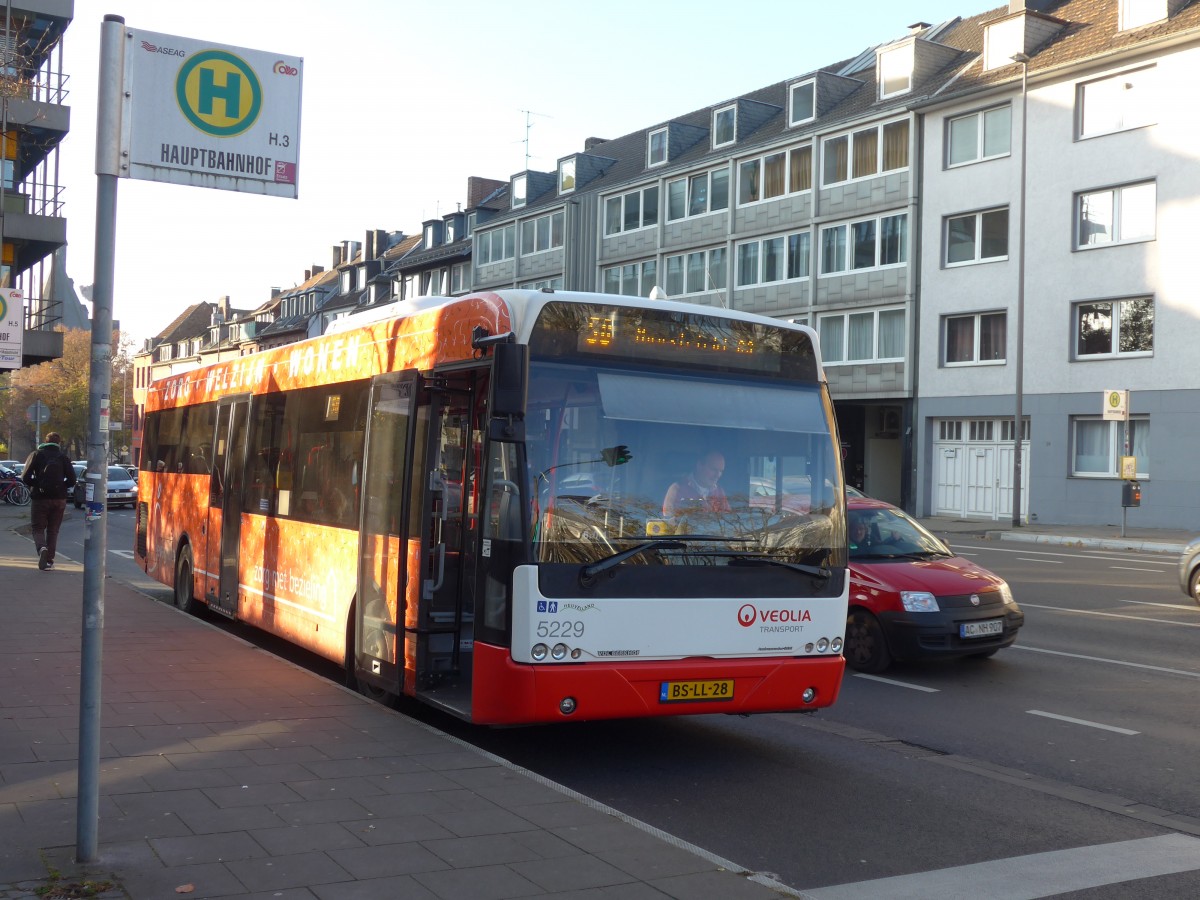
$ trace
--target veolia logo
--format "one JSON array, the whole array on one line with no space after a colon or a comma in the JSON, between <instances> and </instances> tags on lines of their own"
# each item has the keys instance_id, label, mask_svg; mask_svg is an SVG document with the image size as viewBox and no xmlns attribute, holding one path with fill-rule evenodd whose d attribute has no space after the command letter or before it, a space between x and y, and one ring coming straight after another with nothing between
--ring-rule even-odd
<instances>
[{"instance_id":1,"label":"veolia logo","mask_svg":"<svg viewBox=\"0 0 1200 900\"><path fill-rule=\"evenodd\" d=\"M231 137L242 133L252 126L260 114L262 103L262 89L259 79L249 65L237 56L221 50L207 50L194 55L180 68L176 83L177 101L185 117L202 132L217 137Z\"/></svg>"},{"instance_id":2,"label":"veolia logo","mask_svg":"<svg viewBox=\"0 0 1200 900\"><path fill-rule=\"evenodd\" d=\"M756 608L750 604L745 604L738 610L738 623L744 627L750 627L755 621L757 614Z\"/></svg>"}]
</instances>

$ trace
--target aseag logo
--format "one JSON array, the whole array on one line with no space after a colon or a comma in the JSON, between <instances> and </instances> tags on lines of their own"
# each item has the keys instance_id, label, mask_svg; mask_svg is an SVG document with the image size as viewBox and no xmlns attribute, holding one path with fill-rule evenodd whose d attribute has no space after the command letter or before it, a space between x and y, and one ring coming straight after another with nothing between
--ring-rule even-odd
<instances>
[{"instance_id":1,"label":"aseag logo","mask_svg":"<svg viewBox=\"0 0 1200 900\"><path fill-rule=\"evenodd\" d=\"M242 133L252 126L260 114L262 105L262 88L258 77L246 62L233 54L219 50L207 50L194 55L181 67L176 80L176 96L181 110L186 118L201 131L215 137L231 137Z\"/></svg>"}]
</instances>

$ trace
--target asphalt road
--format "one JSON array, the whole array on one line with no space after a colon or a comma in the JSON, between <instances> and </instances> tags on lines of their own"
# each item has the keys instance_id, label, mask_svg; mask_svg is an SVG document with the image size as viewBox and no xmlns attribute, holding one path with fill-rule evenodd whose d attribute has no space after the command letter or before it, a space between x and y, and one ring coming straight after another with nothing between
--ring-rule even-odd
<instances>
[{"instance_id":1,"label":"asphalt road","mask_svg":"<svg viewBox=\"0 0 1200 900\"><path fill-rule=\"evenodd\" d=\"M814 716L706 717L498 730L477 729L427 710L416 712L422 718L509 760L740 865L763 872L812 897L1200 897L1200 742L1195 727L1200 709L1200 609L1180 594L1174 580L1175 556L1025 545L967 539L955 548L1008 579L1027 618L1017 645L988 660L896 665L881 676L849 675L837 705ZM147 581L131 562L132 512L110 512L108 573L169 601L168 590ZM75 515L63 526L62 553L82 559L83 517Z\"/></svg>"}]
</instances>

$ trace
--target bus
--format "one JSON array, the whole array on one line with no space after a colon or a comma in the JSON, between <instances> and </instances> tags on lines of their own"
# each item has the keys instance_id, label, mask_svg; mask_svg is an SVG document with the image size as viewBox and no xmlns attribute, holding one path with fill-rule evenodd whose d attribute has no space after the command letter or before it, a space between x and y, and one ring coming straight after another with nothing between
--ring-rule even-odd
<instances>
[{"instance_id":1,"label":"bus","mask_svg":"<svg viewBox=\"0 0 1200 900\"><path fill-rule=\"evenodd\" d=\"M321 336L159 379L148 388L135 535L135 558L146 573L171 588L178 608L238 619L344 666L348 684L384 702L420 701L477 724L508 725L691 714L813 711L835 702L841 685L848 588L844 487L835 420L814 331L762 316L673 301L544 290L501 291L402 301L341 318ZM665 511L664 498L704 453L722 460L721 507Z\"/></svg>"}]
</instances>

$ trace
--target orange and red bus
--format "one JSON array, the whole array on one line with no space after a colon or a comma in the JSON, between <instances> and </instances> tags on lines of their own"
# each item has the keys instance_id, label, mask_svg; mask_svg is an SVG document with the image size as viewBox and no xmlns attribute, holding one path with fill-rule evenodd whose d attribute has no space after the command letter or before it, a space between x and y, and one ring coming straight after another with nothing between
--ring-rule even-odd
<instances>
[{"instance_id":1,"label":"orange and red bus","mask_svg":"<svg viewBox=\"0 0 1200 900\"><path fill-rule=\"evenodd\" d=\"M477 723L510 724L667 715L812 710L834 703L841 685L848 584L843 480L832 407L813 330L769 318L703 306L599 294L517 290L400 302L342 318L322 336L160 379L149 388L139 488L135 557L148 574L172 587L177 606L238 619L344 665L349 683L386 701L410 696ZM720 509L663 512L667 489L689 475L701 453L724 461Z\"/></svg>"}]
</instances>

